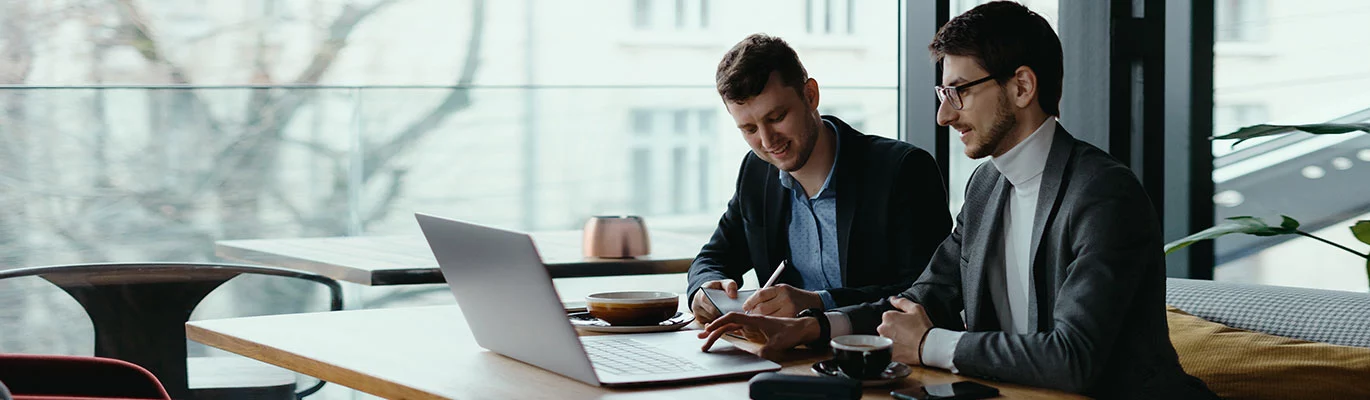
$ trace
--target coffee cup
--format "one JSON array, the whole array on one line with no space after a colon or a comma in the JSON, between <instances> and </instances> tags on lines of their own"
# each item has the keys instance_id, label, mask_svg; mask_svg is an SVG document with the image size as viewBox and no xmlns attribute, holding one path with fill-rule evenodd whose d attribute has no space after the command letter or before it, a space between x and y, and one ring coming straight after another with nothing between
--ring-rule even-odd
<instances>
[{"instance_id":1,"label":"coffee cup","mask_svg":"<svg viewBox=\"0 0 1370 400\"><path fill-rule=\"evenodd\" d=\"M848 377L856 379L874 379L880 377L892 361L892 340L884 337L871 335L845 335L833 338L830 342L834 355L834 360L839 370Z\"/></svg>"},{"instance_id":2,"label":"coffee cup","mask_svg":"<svg viewBox=\"0 0 1370 400\"><path fill-rule=\"evenodd\" d=\"M676 293L651 291L622 291L618 292L606 292L592 294L586 297L586 308L590 315L605 321L612 325L635 326L654 325L671 318L676 314L679 304L679 297Z\"/></svg>"}]
</instances>

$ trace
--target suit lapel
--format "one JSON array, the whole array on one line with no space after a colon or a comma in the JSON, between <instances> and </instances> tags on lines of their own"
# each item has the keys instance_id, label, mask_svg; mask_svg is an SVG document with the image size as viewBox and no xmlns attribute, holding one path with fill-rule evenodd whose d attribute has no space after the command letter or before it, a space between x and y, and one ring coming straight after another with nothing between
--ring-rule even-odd
<instances>
[{"instance_id":1,"label":"suit lapel","mask_svg":"<svg viewBox=\"0 0 1370 400\"><path fill-rule=\"evenodd\" d=\"M779 181L779 170L773 166L767 168L768 173L765 188L765 243L767 243L767 258L765 268L775 268L780 261L788 258L788 218L791 194ZM766 279L766 277L758 277L758 279Z\"/></svg>"},{"instance_id":2,"label":"suit lapel","mask_svg":"<svg viewBox=\"0 0 1370 400\"><path fill-rule=\"evenodd\" d=\"M988 287L986 268L991 268L992 261L1002 264L1001 236L1002 220L1010 193L1008 180L996 172L992 177L985 177L995 180L988 196L982 197L967 195L967 201L977 198L982 198L984 202L982 211L967 207L971 213L979 213L982 218L970 237L963 242L963 249L973 247L979 250L970 252L967 261L970 267L965 270L965 282L970 283L964 298L966 311L974 310L977 315L967 317L970 330L997 330L998 324L996 309ZM993 166L984 166L988 168L993 169Z\"/></svg>"},{"instance_id":3,"label":"suit lapel","mask_svg":"<svg viewBox=\"0 0 1370 400\"><path fill-rule=\"evenodd\" d=\"M1039 303L1046 304L1054 304L1054 293L1048 288L1053 287L1051 275L1042 261L1041 246L1046 227L1051 224L1060 205L1061 195L1066 167L1069 162L1074 140L1058 122L1041 180L1033 224L1031 240L1031 266L1035 295L1030 297L1029 316L1036 316L1029 321L1030 332L1037 332L1040 327L1049 325L1053 317L1050 307L1039 307Z\"/></svg>"},{"instance_id":4,"label":"suit lapel","mask_svg":"<svg viewBox=\"0 0 1370 400\"><path fill-rule=\"evenodd\" d=\"M857 157L864 149L858 149L864 142L855 140L855 135L849 133L850 127L835 117L831 117L837 128L835 134L842 137L843 145L837 159L840 163L836 167L835 175L838 193L837 198L837 236L842 284L847 285L849 272L848 261L850 236L856 208L865 192L856 190L866 186L857 181L864 177L862 160Z\"/></svg>"}]
</instances>

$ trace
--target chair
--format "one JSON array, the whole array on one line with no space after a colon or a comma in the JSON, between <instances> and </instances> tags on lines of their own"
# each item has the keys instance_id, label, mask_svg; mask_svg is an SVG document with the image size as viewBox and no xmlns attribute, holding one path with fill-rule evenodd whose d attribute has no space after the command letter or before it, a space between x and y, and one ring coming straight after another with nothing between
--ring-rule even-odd
<instances>
[{"instance_id":1,"label":"chair","mask_svg":"<svg viewBox=\"0 0 1370 400\"><path fill-rule=\"evenodd\" d=\"M171 399L160 383L149 371L134 364L119 360L95 357L48 355L0 354L0 382L7 382L13 390L7 390L5 383L0 383L0 400L51 399L93 399L108 398L131 399Z\"/></svg>"},{"instance_id":2,"label":"chair","mask_svg":"<svg viewBox=\"0 0 1370 400\"><path fill-rule=\"evenodd\" d=\"M145 368L158 378L172 398L300 398L315 393L326 383L322 381L295 394L294 373L274 368L263 371L265 365L237 357L198 357L188 361L184 325L201 300L226 281L243 274L289 277L316 282L329 287L331 299L330 310L343 310L341 287L336 281L320 275L275 267L246 265L190 263L108 263L18 268L0 272L0 279L35 276L54 284L75 299L84 309L91 319L95 334L95 356L124 360ZM212 378L235 378L221 373L226 370L257 376L243 376L253 384L236 385L231 382L214 382ZM208 379L191 379L187 369L219 372Z\"/></svg>"}]
</instances>

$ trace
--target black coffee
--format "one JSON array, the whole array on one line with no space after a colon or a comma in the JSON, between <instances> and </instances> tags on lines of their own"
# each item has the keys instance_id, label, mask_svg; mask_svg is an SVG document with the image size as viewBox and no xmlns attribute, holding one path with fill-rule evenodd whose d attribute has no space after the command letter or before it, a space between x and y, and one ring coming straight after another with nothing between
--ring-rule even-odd
<instances>
[{"instance_id":1,"label":"black coffee","mask_svg":"<svg viewBox=\"0 0 1370 400\"><path fill-rule=\"evenodd\" d=\"M849 377L857 379L871 379L880 377L892 360L891 349L887 347L882 349L872 346L850 346L849 348L861 350L853 350L841 349L834 347L834 360L837 364L839 370Z\"/></svg>"}]
</instances>

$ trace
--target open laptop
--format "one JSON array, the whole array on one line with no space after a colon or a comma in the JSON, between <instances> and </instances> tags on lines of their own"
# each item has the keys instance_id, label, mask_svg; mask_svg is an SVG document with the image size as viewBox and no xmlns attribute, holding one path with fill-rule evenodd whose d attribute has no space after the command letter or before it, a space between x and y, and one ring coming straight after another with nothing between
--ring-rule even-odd
<instances>
[{"instance_id":1,"label":"open laptop","mask_svg":"<svg viewBox=\"0 0 1370 400\"><path fill-rule=\"evenodd\" d=\"M781 369L779 365L732 346L725 341L719 341L706 353L699 350L702 343L695 331L685 331L580 337L570 322L548 273L529 235L417 213L418 222L478 344L489 350L592 385L624 385L673 382L744 375Z\"/></svg>"}]
</instances>

